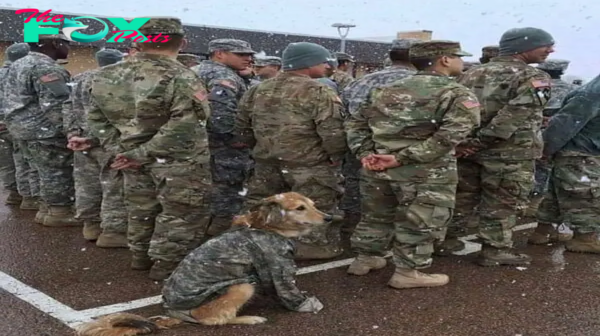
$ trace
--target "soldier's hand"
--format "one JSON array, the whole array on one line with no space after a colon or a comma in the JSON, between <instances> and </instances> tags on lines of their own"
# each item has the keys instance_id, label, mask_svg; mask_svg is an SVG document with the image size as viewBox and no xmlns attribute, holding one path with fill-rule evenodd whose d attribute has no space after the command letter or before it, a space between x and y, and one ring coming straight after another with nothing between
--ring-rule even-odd
<instances>
[{"instance_id":1,"label":"soldier's hand","mask_svg":"<svg viewBox=\"0 0 600 336\"><path fill-rule=\"evenodd\" d=\"M83 151L88 149L91 147L91 143L90 139L76 136L71 136L68 141L67 148L68 148L74 151Z\"/></svg>"},{"instance_id":2,"label":"soldier's hand","mask_svg":"<svg viewBox=\"0 0 600 336\"><path fill-rule=\"evenodd\" d=\"M247 148L248 146L246 144L239 142L235 142L230 144L230 147L237 149Z\"/></svg>"},{"instance_id":3,"label":"soldier's hand","mask_svg":"<svg viewBox=\"0 0 600 336\"><path fill-rule=\"evenodd\" d=\"M478 148L474 147L464 146L460 146L460 145L456 147L456 150L455 157L459 158L463 157L467 157L474 154L478 151Z\"/></svg>"},{"instance_id":4,"label":"soldier's hand","mask_svg":"<svg viewBox=\"0 0 600 336\"><path fill-rule=\"evenodd\" d=\"M401 166L401 163L397 161L394 155L382 154L372 154L365 158L366 159L363 163L363 166L369 170L376 171L381 171L386 169L393 168Z\"/></svg>"},{"instance_id":5,"label":"soldier's hand","mask_svg":"<svg viewBox=\"0 0 600 336\"><path fill-rule=\"evenodd\" d=\"M550 121L551 117L547 117L545 116L543 117L542 126L543 128L547 128Z\"/></svg>"},{"instance_id":6,"label":"soldier's hand","mask_svg":"<svg viewBox=\"0 0 600 336\"><path fill-rule=\"evenodd\" d=\"M139 169L142 165L138 162L134 160L130 159L126 157L121 154L117 154L111 166L112 169L120 170L127 169Z\"/></svg>"}]
</instances>

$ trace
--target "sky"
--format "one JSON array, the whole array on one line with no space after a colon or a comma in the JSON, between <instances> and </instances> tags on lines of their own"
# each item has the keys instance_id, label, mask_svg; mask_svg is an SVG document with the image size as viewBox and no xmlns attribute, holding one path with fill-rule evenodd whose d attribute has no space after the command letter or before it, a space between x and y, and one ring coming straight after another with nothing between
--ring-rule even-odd
<instances>
[{"instance_id":1,"label":"sky","mask_svg":"<svg viewBox=\"0 0 600 336\"><path fill-rule=\"evenodd\" d=\"M555 52L549 57L571 60L567 74L590 79L600 72L600 2L588 0L358 0L333 1L313 0L255 0L249 1L217 0L174 0L167 6L165 0L106 0L95 2L87 0L28 0L12 3L8 0L0 6L15 8L38 8L42 12L48 9L60 12L126 17L173 16L181 18L183 23L291 33L338 37L337 29L330 26L337 22L354 24L358 27L350 29L348 39L362 39L367 37L394 36L398 31L415 30L433 30L433 39L448 39L461 42L463 48L476 56L464 60L478 60L483 46L497 44L502 33L510 28L531 26L545 29L553 35L556 41Z\"/></svg>"}]
</instances>

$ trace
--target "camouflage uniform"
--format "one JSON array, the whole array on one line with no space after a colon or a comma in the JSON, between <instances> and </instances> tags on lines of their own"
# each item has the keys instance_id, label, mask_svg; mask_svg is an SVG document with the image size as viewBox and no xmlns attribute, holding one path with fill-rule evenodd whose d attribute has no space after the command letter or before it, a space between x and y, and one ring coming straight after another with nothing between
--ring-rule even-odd
<instances>
[{"instance_id":1,"label":"camouflage uniform","mask_svg":"<svg viewBox=\"0 0 600 336\"><path fill-rule=\"evenodd\" d=\"M177 57L177 61L178 61L184 65L189 68L191 68L200 64L201 62L199 57L193 54L179 54Z\"/></svg>"},{"instance_id":2,"label":"camouflage uniform","mask_svg":"<svg viewBox=\"0 0 600 336\"><path fill-rule=\"evenodd\" d=\"M347 86L355 80L351 75L344 71L336 70L330 77L337 85L338 89L338 94L339 92L340 96ZM354 63L354 60L352 56L348 54L339 52L335 54L338 62L343 61Z\"/></svg>"},{"instance_id":3,"label":"camouflage uniform","mask_svg":"<svg viewBox=\"0 0 600 336\"><path fill-rule=\"evenodd\" d=\"M256 68L270 67L274 70L279 69L272 77L270 73L268 77L264 77L261 75L257 76L257 81L259 82L273 77L277 75L280 71L282 65L280 57L270 56L265 56L267 57L257 58L255 59L254 66Z\"/></svg>"},{"instance_id":4,"label":"camouflage uniform","mask_svg":"<svg viewBox=\"0 0 600 336\"><path fill-rule=\"evenodd\" d=\"M87 123L87 118L85 107L90 105L90 91L93 77L99 69L94 69L79 74L73 77L73 87L71 97L64 105L63 111L64 115L64 127L69 137L76 136L91 139L93 146L85 151L75 151L74 156L74 172L77 218L84 220L84 238L92 240L98 239L98 245L102 247L110 247L109 241L125 235L127 231L127 212L123 198L123 177L121 171L110 170L110 155L99 144L99 140L91 135ZM89 231L97 231L97 235L92 232L85 234ZM88 238L87 235L95 238Z\"/></svg>"},{"instance_id":5,"label":"camouflage uniform","mask_svg":"<svg viewBox=\"0 0 600 336\"><path fill-rule=\"evenodd\" d=\"M48 226L63 226L82 225L79 221L74 220L71 207L74 201L73 165L73 152L66 148L67 140L63 132L62 103L69 98L70 90L67 84L70 80L70 74L47 55L32 51L26 56L14 62L9 69L6 82L5 101L5 122L12 137L20 142L20 148L33 164L39 174L40 184L40 195L43 202L38 213L37 220Z\"/></svg>"},{"instance_id":6,"label":"camouflage uniform","mask_svg":"<svg viewBox=\"0 0 600 336\"><path fill-rule=\"evenodd\" d=\"M393 246L393 259L398 271L422 269L431 266L434 241L444 241L447 223L452 219L457 181L455 147L466 138L479 123L479 103L473 93L450 78L434 72L420 71L415 75L400 80L386 86L373 89L358 110L353 112L345 125L347 133L349 146L358 159L362 159L371 154L393 154L401 166L380 172L361 169L362 218L351 238L352 247L361 257L348 271L354 274L352 268L358 265L365 256L382 256L392 242ZM411 59L418 58L431 59L439 55L471 55L462 51L459 43L450 41L428 41L413 45L410 50ZM393 277L389 284L395 286Z\"/></svg>"},{"instance_id":7,"label":"camouflage uniform","mask_svg":"<svg viewBox=\"0 0 600 336\"><path fill-rule=\"evenodd\" d=\"M346 144L341 115L341 101L334 92L323 84L305 76L284 72L276 77L265 81L249 90L240 104L240 112L236 121L236 134L240 134L240 141L250 146L255 163L254 173L249 182L247 200L247 207L251 206L260 199L279 193L290 191L298 192L315 201L317 207L326 211L334 211L342 191L339 185L341 178L332 163L341 161ZM298 239L298 258L307 259L327 259L341 254L339 227L324 225L308 235Z\"/></svg>"},{"instance_id":8,"label":"camouflage uniform","mask_svg":"<svg viewBox=\"0 0 600 336\"><path fill-rule=\"evenodd\" d=\"M277 296L282 305L291 311L306 312L316 312L315 307L322 306L317 298L308 296L297 288L295 280L296 267L293 259L294 247L290 240L276 233L244 227L240 227L231 230L218 237L210 240L189 254L165 283L162 293L165 308L171 310L181 310L188 311L197 308L213 299L224 294L231 285L252 284L264 293Z\"/></svg>"},{"instance_id":9,"label":"camouflage uniform","mask_svg":"<svg viewBox=\"0 0 600 336\"><path fill-rule=\"evenodd\" d=\"M247 89L247 85L242 77L232 68L216 61L208 60L191 69L205 82L209 93L209 100L212 113L207 126L211 156L210 162L212 178L211 209L213 217L209 233L213 235L221 232L228 227L233 216L240 212L243 205L244 184L251 172L252 166L248 149L231 147L232 134L235 117L238 112L238 103ZM236 53L254 53L249 44L245 41L225 39L211 41L209 47L210 52L218 50L228 51Z\"/></svg>"},{"instance_id":10,"label":"camouflage uniform","mask_svg":"<svg viewBox=\"0 0 600 336\"><path fill-rule=\"evenodd\" d=\"M600 150L600 75L584 86L566 95L563 106L552 118L547 128L544 132L544 157L552 159L554 165L550 180L549 189L545 196L537 213L539 224L560 224L564 222L572 228L575 234L574 238L566 243L566 248L571 251L582 252L600 253L600 225L598 221L600 214Z\"/></svg>"},{"instance_id":11,"label":"camouflage uniform","mask_svg":"<svg viewBox=\"0 0 600 336\"><path fill-rule=\"evenodd\" d=\"M484 107L482 111L482 127L475 133L473 143L483 149L471 157L459 160L459 169L460 181L457 194L457 226L470 217L473 210L478 207L479 225L479 236L483 239L486 247L494 247L500 250L488 249L507 257L511 253L506 250L512 247L512 230L516 223L517 212L524 207L533 186L534 160L540 158L543 144L541 137L542 110L549 97L550 91L550 79L548 75L511 56L499 56L487 63L473 68L462 75L458 82L472 89ZM512 254L510 258L518 257L525 261L528 256Z\"/></svg>"},{"instance_id":12,"label":"camouflage uniform","mask_svg":"<svg viewBox=\"0 0 600 336\"><path fill-rule=\"evenodd\" d=\"M208 168L208 151L205 124L209 111L205 87L193 72L174 59L163 55L140 52L129 60L102 68L94 76L88 113L88 125L93 135L100 139L102 145L111 155L120 154L143 165L138 169L124 169L124 198L129 212L128 225L128 237L133 255L132 268L143 270L151 267L150 278L158 280L166 278L176 266L179 261L201 242L210 212L206 203L210 184L210 174ZM170 35L184 35L180 19L152 18L138 30L147 36L160 33ZM151 258L156 261L152 267Z\"/></svg>"},{"instance_id":13,"label":"camouflage uniform","mask_svg":"<svg viewBox=\"0 0 600 336\"><path fill-rule=\"evenodd\" d=\"M392 66L376 72L367 75L349 84L342 94L341 97L347 112L351 115L358 113L358 109L360 105L368 96L372 89L387 85L399 80L406 78L416 73L416 71L412 65L392 65ZM345 178L344 195L340 203L340 208L347 212L360 214L360 190L359 186L361 163L349 150L345 157L342 172ZM402 40L395 40L392 46L392 50L408 49L414 41Z\"/></svg>"}]
</instances>

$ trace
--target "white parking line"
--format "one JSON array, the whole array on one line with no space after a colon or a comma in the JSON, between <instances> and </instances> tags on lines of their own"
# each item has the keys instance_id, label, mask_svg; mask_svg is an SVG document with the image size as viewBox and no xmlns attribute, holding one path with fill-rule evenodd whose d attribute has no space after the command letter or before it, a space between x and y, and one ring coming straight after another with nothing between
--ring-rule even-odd
<instances>
[{"instance_id":1,"label":"white parking line","mask_svg":"<svg viewBox=\"0 0 600 336\"><path fill-rule=\"evenodd\" d=\"M161 295L131 301L77 311L34 288L25 284L5 273L0 272L0 289L4 290L35 307L44 313L52 316L71 328L74 328L81 323L88 322L97 317L115 313L122 312L145 307L160 304L161 300ZM298 269L297 274L300 275L318 272L345 266L350 265L355 258L350 258L306 267ZM470 254L479 250L481 245L469 241L477 238L474 234L460 239L466 242L466 248L462 251L454 253L460 255ZM513 231L518 231L535 228L537 224L536 222L517 226ZM391 257L390 253L385 257Z\"/></svg>"}]
</instances>

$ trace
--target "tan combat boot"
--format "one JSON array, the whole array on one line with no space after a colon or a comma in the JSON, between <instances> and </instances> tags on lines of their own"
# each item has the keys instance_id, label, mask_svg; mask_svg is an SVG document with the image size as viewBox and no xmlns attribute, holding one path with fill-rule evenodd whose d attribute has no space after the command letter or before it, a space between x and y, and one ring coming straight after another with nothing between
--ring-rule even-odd
<instances>
[{"instance_id":1,"label":"tan combat boot","mask_svg":"<svg viewBox=\"0 0 600 336\"><path fill-rule=\"evenodd\" d=\"M127 234L123 233L105 232L107 231L101 233L96 242L96 246L103 248L128 248L128 243Z\"/></svg>"},{"instance_id":2,"label":"tan combat boot","mask_svg":"<svg viewBox=\"0 0 600 336\"><path fill-rule=\"evenodd\" d=\"M10 191L9 194L6 199L5 202L6 205L17 205L21 204L23 197L16 191Z\"/></svg>"},{"instance_id":3,"label":"tan combat boot","mask_svg":"<svg viewBox=\"0 0 600 336\"><path fill-rule=\"evenodd\" d=\"M347 273L349 274L356 275L360 276L368 274L372 270L378 270L383 268L387 265L387 261L384 257L374 256L358 255L349 267L348 266Z\"/></svg>"},{"instance_id":4,"label":"tan combat boot","mask_svg":"<svg viewBox=\"0 0 600 336\"><path fill-rule=\"evenodd\" d=\"M423 273L417 270L410 269L396 268L395 272L391 279L389 280L388 285L394 288L399 289L434 287L443 286L449 283L449 277L444 274L429 274Z\"/></svg>"},{"instance_id":5,"label":"tan combat boot","mask_svg":"<svg viewBox=\"0 0 600 336\"><path fill-rule=\"evenodd\" d=\"M143 252L133 252L132 259L130 267L134 270L138 270L143 271L151 269L154 263L147 253Z\"/></svg>"},{"instance_id":6,"label":"tan combat boot","mask_svg":"<svg viewBox=\"0 0 600 336\"><path fill-rule=\"evenodd\" d=\"M600 254L600 238L598 233L579 233L575 232L572 240L567 241L565 245L567 250L572 252L587 253L591 253Z\"/></svg>"},{"instance_id":7,"label":"tan combat boot","mask_svg":"<svg viewBox=\"0 0 600 336\"><path fill-rule=\"evenodd\" d=\"M73 227L82 226L83 222L79 220L74 218L74 213L71 206L48 206L48 214L44 218L43 226L52 227Z\"/></svg>"},{"instance_id":8,"label":"tan combat boot","mask_svg":"<svg viewBox=\"0 0 600 336\"><path fill-rule=\"evenodd\" d=\"M149 273L149 278L153 280L159 281L167 279L177 267L179 263L174 261L156 260Z\"/></svg>"},{"instance_id":9,"label":"tan combat boot","mask_svg":"<svg viewBox=\"0 0 600 336\"><path fill-rule=\"evenodd\" d=\"M340 256L345 251L340 246L336 246L332 244L326 245L310 245L299 241L295 241L296 251L294 259L297 260L322 260L331 259Z\"/></svg>"},{"instance_id":10,"label":"tan combat boot","mask_svg":"<svg viewBox=\"0 0 600 336\"><path fill-rule=\"evenodd\" d=\"M89 241L93 241L97 240L100 235L102 231L99 221L84 221L83 225L83 229L82 231L84 239L88 240Z\"/></svg>"},{"instance_id":11,"label":"tan combat boot","mask_svg":"<svg viewBox=\"0 0 600 336\"><path fill-rule=\"evenodd\" d=\"M48 215L48 207L46 203L42 201L40 201L39 206L39 208L34 219L34 222L38 224L43 224L44 222L45 217Z\"/></svg>"},{"instance_id":12,"label":"tan combat boot","mask_svg":"<svg viewBox=\"0 0 600 336\"><path fill-rule=\"evenodd\" d=\"M23 210L39 210L40 206L40 202L39 197L23 197L22 201L20 204L20 209Z\"/></svg>"},{"instance_id":13,"label":"tan combat boot","mask_svg":"<svg viewBox=\"0 0 600 336\"><path fill-rule=\"evenodd\" d=\"M504 265L515 266L520 266L529 265L532 259L531 257L525 254L516 253L513 249L509 248L502 248L502 249L484 245L481 251L477 260L477 263L482 266L500 266Z\"/></svg>"}]
</instances>

